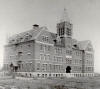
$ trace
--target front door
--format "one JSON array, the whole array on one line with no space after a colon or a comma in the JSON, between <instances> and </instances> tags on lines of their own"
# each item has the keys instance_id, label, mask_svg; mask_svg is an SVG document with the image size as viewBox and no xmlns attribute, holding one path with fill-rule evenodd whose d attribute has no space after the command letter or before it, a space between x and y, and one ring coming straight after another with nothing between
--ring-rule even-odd
<instances>
[{"instance_id":1,"label":"front door","mask_svg":"<svg viewBox=\"0 0 100 89\"><path fill-rule=\"evenodd\" d=\"M68 66L66 68L66 73L71 73L71 68L72 67Z\"/></svg>"}]
</instances>

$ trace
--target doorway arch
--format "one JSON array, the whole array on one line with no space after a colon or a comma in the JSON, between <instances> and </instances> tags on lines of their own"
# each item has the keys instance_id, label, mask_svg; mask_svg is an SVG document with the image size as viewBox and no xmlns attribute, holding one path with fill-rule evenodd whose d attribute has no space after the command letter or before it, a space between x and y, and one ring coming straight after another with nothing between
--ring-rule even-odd
<instances>
[{"instance_id":1,"label":"doorway arch","mask_svg":"<svg viewBox=\"0 0 100 89\"><path fill-rule=\"evenodd\" d=\"M66 73L71 73L71 66L67 66L66 69Z\"/></svg>"}]
</instances>

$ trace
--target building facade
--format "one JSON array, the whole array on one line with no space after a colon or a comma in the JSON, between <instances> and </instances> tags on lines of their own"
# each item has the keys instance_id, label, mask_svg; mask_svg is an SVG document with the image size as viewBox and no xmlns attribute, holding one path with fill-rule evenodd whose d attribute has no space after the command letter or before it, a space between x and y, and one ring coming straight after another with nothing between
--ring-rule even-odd
<instances>
[{"instance_id":1,"label":"building facade","mask_svg":"<svg viewBox=\"0 0 100 89\"><path fill-rule=\"evenodd\" d=\"M10 71L12 70L19 73L26 73L26 77L29 72L31 77L33 74L37 74L39 77L41 73L43 74L44 72L46 77L49 73L49 76L51 76L51 74L59 74L53 76L58 76L60 74L76 74L77 77L79 73L81 77L81 74L93 75L94 71L94 53L92 45L90 41L78 41L74 39L73 38L73 27L71 22L65 19L64 19L57 23L57 33L53 33L48 31L47 27L39 27L39 25L35 24L32 29L26 32L21 33L13 36L9 38L8 42L5 46L4 66L3 69L4 70Z\"/></svg>"}]
</instances>

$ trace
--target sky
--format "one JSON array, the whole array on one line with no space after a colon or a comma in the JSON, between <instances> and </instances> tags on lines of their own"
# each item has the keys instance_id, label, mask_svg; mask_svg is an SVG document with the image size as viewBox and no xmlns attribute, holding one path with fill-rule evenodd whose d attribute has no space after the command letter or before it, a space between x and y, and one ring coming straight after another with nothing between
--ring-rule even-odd
<instances>
[{"instance_id":1,"label":"sky","mask_svg":"<svg viewBox=\"0 0 100 89\"><path fill-rule=\"evenodd\" d=\"M62 16L62 14L65 7L67 10L68 16L70 20L73 25L73 38L74 38L80 41L83 40L91 40L95 52L94 56L95 66L95 72L99 72L100 73L100 52L100 0L0 0L0 50L0 63L1 65L3 61L4 51L4 45L6 44L6 40L8 37L18 33L26 31L31 29L33 24L38 24L41 26L39 27L46 26L50 32L56 32L56 25L60 20Z\"/></svg>"}]
</instances>

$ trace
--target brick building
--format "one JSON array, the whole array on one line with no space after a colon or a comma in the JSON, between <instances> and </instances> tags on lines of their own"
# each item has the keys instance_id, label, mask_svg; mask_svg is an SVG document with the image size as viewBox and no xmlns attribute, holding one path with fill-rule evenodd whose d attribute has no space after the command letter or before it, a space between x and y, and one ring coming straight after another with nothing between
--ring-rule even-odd
<instances>
[{"instance_id":1,"label":"brick building","mask_svg":"<svg viewBox=\"0 0 100 89\"><path fill-rule=\"evenodd\" d=\"M34 75L35 74L38 76L42 75L49 76L53 75L56 76L63 76L63 74L70 74L76 76L82 76L83 72L86 76L92 76L94 72L94 53L92 45L90 41L78 41L75 39L73 39L73 27L69 20L67 20L65 14L64 17L58 24L57 22L57 33L53 33L48 31L47 27L39 27L39 25L35 24L31 30L15 35L9 38L8 42L5 46L4 65L3 70L11 71L11 67L14 71L28 75L26 74L30 74L30 76Z\"/></svg>"}]
</instances>

